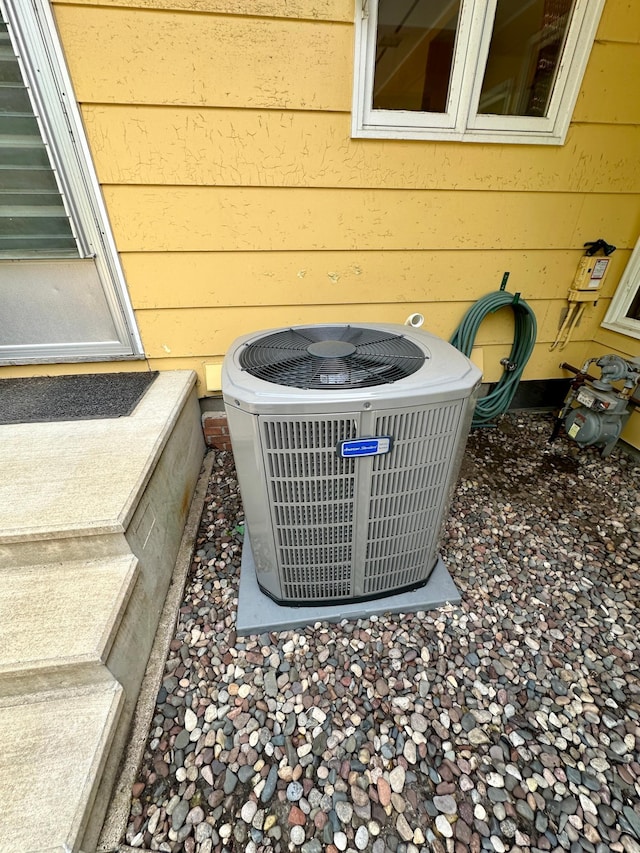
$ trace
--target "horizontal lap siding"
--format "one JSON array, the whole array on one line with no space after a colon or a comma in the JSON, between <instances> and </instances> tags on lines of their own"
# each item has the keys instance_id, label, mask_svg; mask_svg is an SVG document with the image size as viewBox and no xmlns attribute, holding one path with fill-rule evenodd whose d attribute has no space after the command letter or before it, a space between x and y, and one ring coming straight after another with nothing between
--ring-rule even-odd
<instances>
[{"instance_id":1,"label":"horizontal lap siding","mask_svg":"<svg viewBox=\"0 0 640 853\"><path fill-rule=\"evenodd\" d=\"M307 322L307 307L294 306L260 306L242 307L171 309L141 313L141 329L150 357L160 358L167 354L196 357L208 347L215 347L216 351L224 352L233 341L240 326L255 330L286 325L300 325ZM396 302L387 304L339 305L314 306L316 321L322 323L348 323L385 321L402 323L407 318ZM480 328L476 342L478 346L497 346L513 338L513 313L508 307L499 312L489 315ZM425 303L412 306L426 315L429 331L446 339L450 334L451 303ZM553 302L532 299L529 303L537 317L539 343L548 345L554 339L558 320ZM456 303L461 314L472 306L471 302ZM589 309L601 319L604 311L603 307Z\"/></svg>"},{"instance_id":2,"label":"horizontal lap siding","mask_svg":"<svg viewBox=\"0 0 640 853\"><path fill-rule=\"evenodd\" d=\"M351 26L337 22L260 18L82 6L58 6L56 15L79 101L83 102L191 105L224 107L329 110L349 111L353 36Z\"/></svg>"},{"instance_id":3,"label":"horizontal lap siding","mask_svg":"<svg viewBox=\"0 0 640 853\"><path fill-rule=\"evenodd\" d=\"M98 5L146 10L159 10L251 16L258 17L265 17L336 21L350 23L353 19L353 0L297 0L101 0ZM69 5L96 6L96 0L71 0ZM56 0L58 6L65 5L67 0Z\"/></svg>"},{"instance_id":4,"label":"horizontal lap siding","mask_svg":"<svg viewBox=\"0 0 640 853\"><path fill-rule=\"evenodd\" d=\"M498 287L504 271L510 271L509 289L531 302L539 321L539 340L524 378L560 377L559 361L583 361L640 229L640 102L620 80L637 80L640 74L640 13L625 0L607 3L565 146L560 147L350 139L350 116L353 55L353 0L99 0L55 3L56 16L150 365L154 368L190 367L202 372L204 362L219 360L237 334L287 323L403 321L410 312L424 312L428 329L447 338L473 300ZM560 354L549 351L584 242L602 236L619 246L601 302L587 311L570 346ZM512 318L505 310L487 320L480 333L487 379L497 379L500 359L511 347Z\"/></svg>"},{"instance_id":5,"label":"horizontal lap siding","mask_svg":"<svg viewBox=\"0 0 640 853\"><path fill-rule=\"evenodd\" d=\"M609 0L605 4L599 28L598 36L601 41L609 41L640 44L640 17L638 13L637 0Z\"/></svg>"},{"instance_id":6,"label":"horizontal lap siding","mask_svg":"<svg viewBox=\"0 0 640 853\"><path fill-rule=\"evenodd\" d=\"M640 147L640 125L573 125L565 145L523 149L519 144L512 146L350 139L350 115L307 111L299 112L160 106L86 105L83 114L101 182L108 184L315 187L516 191L640 193L638 154Z\"/></svg>"},{"instance_id":7,"label":"horizontal lap siding","mask_svg":"<svg viewBox=\"0 0 640 853\"><path fill-rule=\"evenodd\" d=\"M640 222L640 211L634 195L472 192L468 191L431 191L207 187L173 187L169 196L164 187L106 186L105 194L118 246L121 251L227 251L338 250L485 249L560 249L581 245L588 236L605 231L608 239L626 247L634 242Z\"/></svg>"},{"instance_id":8,"label":"horizontal lap siding","mask_svg":"<svg viewBox=\"0 0 640 853\"><path fill-rule=\"evenodd\" d=\"M639 124L640 120L640 98L636 97L638 80L640 79L640 51L637 44L622 44L615 42L595 43L584 79L583 87L575 108L574 121Z\"/></svg>"},{"instance_id":9,"label":"horizontal lap siding","mask_svg":"<svg viewBox=\"0 0 640 853\"><path fill-rule=\"evenodd\" d=\"M414 303L434 302L475 301L487 292L487 283L499 282L505 270L510 271L509 287L545 300L557 299L559 281L569 280L575 271L575 250L525 250L515 249L502 251L412 250L396 252L373 251L205 252L190 253L187 257L181 252L136 252L123 254L125 273L134 303L141 309L276 305L369 304L398 302L400 313ZM611 257L611 273L604 286L604 297L611 297L617 280L629 256L629 251L620 250Z\"/></svg>"}]
</instances>

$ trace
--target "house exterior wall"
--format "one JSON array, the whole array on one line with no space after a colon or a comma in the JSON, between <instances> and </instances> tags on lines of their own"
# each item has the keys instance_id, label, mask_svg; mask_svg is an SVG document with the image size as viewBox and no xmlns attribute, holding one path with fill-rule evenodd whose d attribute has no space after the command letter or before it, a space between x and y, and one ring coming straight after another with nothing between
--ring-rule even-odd
<instances>
[{"instance_id":1,"label":"house exterior wall","mask_svg":"<svg viewBox=\"0 0 640 853\"><path fill-rule=\"evenodd\" d=\"M640 76L640 8L634 0L607 0L566 143L562 147L350 139L354 2L343 0L54 0L53 8L150 367L154 369L191 368L199 372L199 394L207 394L203 366L220 362L232 339L246 332L288 324L382 320L402 323L411 312L424 313L428 330L447 339L473 301L499 287L504 271L510 271L508 288L530 302L539 322L538 342L523 379L564 377L559 361L581 364L604 333L598 327L640 231L640 100L629 95ZM617 245L602 299L586 315L564 352L550 352L584 242L602 237ZM508 310L486 319L478 337L487 381L500 377L499 359L510 352L513 324Z\"/></svg>"}]
</instances>

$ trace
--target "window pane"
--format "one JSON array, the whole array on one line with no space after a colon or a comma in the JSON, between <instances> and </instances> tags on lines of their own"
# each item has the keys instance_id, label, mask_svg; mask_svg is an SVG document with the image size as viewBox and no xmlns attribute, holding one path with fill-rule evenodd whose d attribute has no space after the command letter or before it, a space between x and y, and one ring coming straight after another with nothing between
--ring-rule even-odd
<instances>
[{"instance_id":1,"label":"window pane","mask_svg":"<svg viewBox=\"0 0 640 853\"><path fill-rule=\"evenodd\" d=\"M460 7L460 2L444 0L379 0L373 103L374 109L446 112Z\"/></svg>"},{"instance_id":2,"label":"window pane","mask_svg":"<svg viewBox=\"0 0 640 853\"><path fill-rule=\"evenodd\" d=\"M41 137L18 61L14 54L6 23L0 20L0 258L19 258L36 256L78 256L78 250L51 165L46 147Z\"/></svg>"},{"instance_id":3,"label":"window pane","mask_svg":"<svg viewBox=\"0 0 640 853\"><path fill-rule=\"evenodd\" d=\"M640 321L640 283L635 296L629 308L626 313L627 318Z\"/></svg>"},{"instance_id":4,"label":"window pane","mask_svg":"<svg viewBox=\"0 0 640 853\"><path fill-rule=\"evenodd\" d=\"M574 6L576 0L531 0L527 2L515 2L511 0L498 0L494 26L478 109L478 113L541 117L546 116Z\"/></svg>"}]
</instances>

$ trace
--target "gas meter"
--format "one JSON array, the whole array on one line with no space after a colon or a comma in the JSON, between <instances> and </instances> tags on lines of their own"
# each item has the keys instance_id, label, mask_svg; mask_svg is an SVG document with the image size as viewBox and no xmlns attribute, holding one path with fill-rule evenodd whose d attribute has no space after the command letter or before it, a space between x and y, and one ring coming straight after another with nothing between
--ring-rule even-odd
<instances>
[{"instance_id":1,"label":"gas meter","mask_svg":"<svg viewBox=\"0 0 640 853\"><path fill-rule=\"evenodd\" d=\"M560 366L576 373L562 408L558 414L550 441L555 440L563 424L568 436L574 440L582 447L592 445L601 446L601 456L607 456L614 447L631 412L631 405L640 405L640 401L631 397L640 380L640 359L624 359L619 356L611 354L587 360L580 371L565 363ZM599 379L588 374L589 365L596 363L602 373ZM624 382L622 389L615 388L613 382Z\"/></svg>"}]
</instances>

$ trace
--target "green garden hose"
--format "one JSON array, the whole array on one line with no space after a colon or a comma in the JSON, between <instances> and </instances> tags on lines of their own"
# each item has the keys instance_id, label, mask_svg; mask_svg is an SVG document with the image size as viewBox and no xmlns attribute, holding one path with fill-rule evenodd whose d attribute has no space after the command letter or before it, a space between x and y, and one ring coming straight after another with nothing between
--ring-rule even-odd
<instances>
[{"instance_id":1,"label":"green garden hose","mask_svg":"<svg viewBox=\"0 0 640 853\"><path fill-rule=\"evenodd\" d=\"M496 417L507 410L515 394L525 367L531 355L536 341L537 325L535 315L530 307L518 294L514 295L504 290L499 290L486 295L480 299L468 310L451 338L450 343L469 358L479 327L487 315L506 307L511 307L514 314L515 327L513 344L509 358L501 361L504 366L504 373L496 385L486 396L479 399L473 416L472 427L485 426Z\"/></svg>"}]
</instances>

